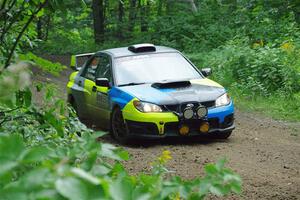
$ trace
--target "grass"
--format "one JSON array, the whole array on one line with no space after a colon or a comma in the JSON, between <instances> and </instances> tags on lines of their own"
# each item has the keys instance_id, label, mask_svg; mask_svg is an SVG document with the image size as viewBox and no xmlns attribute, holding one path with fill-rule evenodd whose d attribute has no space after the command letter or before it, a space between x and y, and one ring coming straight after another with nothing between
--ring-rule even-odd
<instances>
[{"instance_id":1,"label":"grass","mask_svg":"<svg viewBox=\"0 0 300 200\"><path fill-rule=\"evenodd\" d=\"M28 54L19 54L19 59L23 61L29 61L33 62L36 66L40 68L44 71L48 72L56 76L59 76L60 72L67 68L67 67L59 63L54 63L52 62L37 56L35 54L31 53L26 53Z\"/></svg>"},{"instance_id":2,"label":"grass","mask_svg":"<svg viewBox=\"0 0 300 200\"><path fill-rule=\"evenodd\" d=\"M235 104L237 108L243 111L251 112L255 112L278 120L290 121L295 122L300 121L300 99L296 95L293 97L286 97L275 94L265 97L266 96L252 95L253 96L243 94L242 92L235 90L230 90L230 94L231 94L234 100Z\"/></svg>"}]
</instances>

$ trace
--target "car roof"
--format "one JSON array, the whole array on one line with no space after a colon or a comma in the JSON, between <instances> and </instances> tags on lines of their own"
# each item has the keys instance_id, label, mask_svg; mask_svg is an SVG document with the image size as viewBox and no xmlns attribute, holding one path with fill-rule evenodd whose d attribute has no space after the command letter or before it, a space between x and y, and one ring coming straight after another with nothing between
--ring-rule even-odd
<instances>
[{"instance_id":1,"label":"car roof","mask_svg":"<svg viewBox=\"0 0 300 200\"><path fill-rule=\"evenodd\" d=\"M148 54L159 53L175 52L179 52L177 50L169 47L161 46L155 46L156 50L157 51L151 52L147 52L135 53L129 50L128 51L128 47L115 48L104 50L97 53L107 53L111 55L111 56L115 58L128 56L132 56Z\"/></svg>"}]
</instances>

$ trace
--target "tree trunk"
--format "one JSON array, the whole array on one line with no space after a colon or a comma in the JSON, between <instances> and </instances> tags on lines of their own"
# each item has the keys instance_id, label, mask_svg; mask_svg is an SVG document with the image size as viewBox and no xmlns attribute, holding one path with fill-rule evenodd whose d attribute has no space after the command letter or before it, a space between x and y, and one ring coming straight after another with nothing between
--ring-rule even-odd
<instances>
[{"instance_id":1,"label":"tree trunk","mask_svg":"<svg viewBox=\"0 0 300 200\"><path fill-rule=\"evenodd\" d=\"M46 28L45 33L44 40L46 41L48 38L50 26L51 20L51 16L47 16L46 21L46 26L45 30Z\"/></svg>"},{"instance_id":2,"label":"tree trunk","mask_svg":"<svg viewBox=\"0 0 300 200\"><path fill-rule=\"evenodd\" d=\"M136 17L136 15L137 11L136 13L137 8L136 6L137 0L130 0L129 5L129 18L128 29L129 33L132 33L133 30L135 25Z\"/></svg>"},{"instance_id":3,"label":"tree trunk","mask_svg":"<svg viewBox=\"0 0 300 200\"><path fill-rule=\"evenodd\" d=\"M187 2L189 2L191 6L192 11L195 13L198 11L197 7L194 0L187 0Z\"/></svg>"},{"instance_id":4,"label":"tree trunk","mask_svg":"<svg viewBox=\"0 0 300 200\"><path fill-rule=\"evenodd\" d=\"M94 34L95 42L98 43L102 43L104 40L104 33L105 29L104 24L104 4L103 0L93 0L92 4L93 14L94 30Z\"/></svg>"},{"instance_id":5,"label":"tree trunk","mask_svg":"<svg viewBox=\"0 0 300 200\"><path fill-rule=\"evenodd\" d=\"M121 41L123 38L123 24L124 10L124 6L122 1L119 1L118 12L118 37Z\"/></svg>"},{"instance_id":6,"label":"tree trunk","mask_svg":"<svg viewBox=\"0 0 300 200\"><path fill-rule=\"evenodd\" d=\"M39 39L43 39L42 27L43 27L42 17L39 17L37 21L37 27L36 25L37 35L38 40Z\"/></svg>"},{"instance_id":7,"label":"tree trunk","mask_svg":"<svg viewBox=\"0 0 300 200\"><path fill-rule=\"evenodd\" d=\"M174 1L172 0L166 0L166 11L167 15L170 15L172 12L172 2L174 5Z\"/></svg>"},{"instance_id":8,"label":"tree trunk","mask_svg":"<svg viewBox=\"0 0 300 200\"><path fill-rule=\"evenodd\" d=\"M147 21L149 17L150 8L150 4L149 0L148 0L142 5L141 6L140 12L141 26L141 32L147 32L148 30L148 21ZM139 2L140 4L142 3L140 2Z\"/></svg>"},{"instance_id":9,"label":"tree trunk","mask_svg":"<svg viewBox=\"0 0 300 200\"><path fill-rule=\"evenodd\" d=\"M194 13L198 12L198 9L194 0L166 0L166 10L167 14L177 14L175 13L179 10L177 9L188 9L187 11L189 12L190 10Z\"/></svg>"},{"instance_id":10,"label":"tree trunk","mask_svg":"<svg viewBox=\"0 0 300 200\"><path fill-rule=\"evenodd\" d=\"M157 16L161 16L162 15L163 1L164 0L158 0L157 12Z\"/></svg>"}]
</instances>

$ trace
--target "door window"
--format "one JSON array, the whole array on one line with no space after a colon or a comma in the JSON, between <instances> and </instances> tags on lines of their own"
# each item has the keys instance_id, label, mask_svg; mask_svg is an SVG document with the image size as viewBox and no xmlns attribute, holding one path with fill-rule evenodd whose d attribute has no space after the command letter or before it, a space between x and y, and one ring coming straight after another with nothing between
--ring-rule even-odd
<instances>
[{"instance_id":1,"label":"door window","mask_svg":"<svg viewBox=\"0 0 300 200\"><path fill-rule=\"evenodd\" d=\"M96 78L107 78L110 82L112 81L111 68L111 64L110 59L109 57L105 55L101 55L100 57L100 61L98 67Z\"/></svg>"},{"instance_id":2,"label":"door window","mask_svg":"<svg viewBox=\"0 0 300 200\"><path fill-rule=\"evenodd\" d=\"M90 80L95 81L97 69L99 65L100 61L100 57L98 56L96 56L91 59L87 65L85 70L83 74L84 77Z\"/></svg>"}]
</instances>

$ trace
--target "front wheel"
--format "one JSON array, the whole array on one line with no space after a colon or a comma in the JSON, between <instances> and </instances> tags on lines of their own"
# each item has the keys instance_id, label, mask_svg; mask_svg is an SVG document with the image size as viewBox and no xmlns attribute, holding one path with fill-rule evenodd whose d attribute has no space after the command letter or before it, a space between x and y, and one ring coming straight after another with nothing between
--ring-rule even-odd
<instances>
[{"instance_id":1,"label":"front wheel","mask_svg":"<svg viewBox=\"0 0 300 200\"><path fill-rule=\"evenodd\" d=\"M212 134L212 137L216 139L227 139L231 136L232 132L233 131L227 131L225 132L217 132Z\"/></svg>"},{"instance_id":2,"label":"front wheel","mask_svg":"<svg viewBox=\"0 0 300 200\"><path fill-rule=\"evenodd\" d=\"M129 132L127 127L124 121L122 113L120 109L120 108L116 107L113 111L111 119L111 126L112 134L113 138L114 138L119 142L123 144L125 144L129 142L128 132L129 134Z\"/></svg>"}]
</instances>

